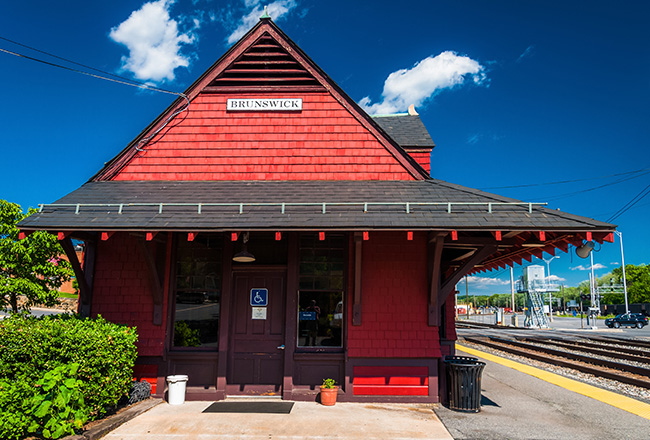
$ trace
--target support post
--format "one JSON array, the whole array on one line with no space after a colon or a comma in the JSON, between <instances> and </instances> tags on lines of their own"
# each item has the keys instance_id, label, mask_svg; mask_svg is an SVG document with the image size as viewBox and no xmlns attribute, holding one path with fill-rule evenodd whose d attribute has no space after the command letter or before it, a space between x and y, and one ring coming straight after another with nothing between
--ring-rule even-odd
<instances>
[{"instance_id":1,"label":"support post","mask_svg":"<svg viewBox=\"0 0 650 440\"><path fill-rule=\"evenodd\" d=\"M146 239L140 238L137 241L145 260L148 270L149 286L153 301L153 312L152 321L154 325L162 325L163 305L163 288L162 283L156 263L156 260L145 240Z\"/></svg>"},{"instance_id":2,"label":"support post","mask_svg":"<svg viewBox=\"0 0 650 440\"><path fill-rule=\"evenodd\" d=\"M363 237L361 233L355 231L354 238L355 252L354 256L355 260L354 275L354 296L353 301L352 324L356 326L361 325L362 321L362 306L361 289L362 255Z\"/></svg>"}]
</instances>

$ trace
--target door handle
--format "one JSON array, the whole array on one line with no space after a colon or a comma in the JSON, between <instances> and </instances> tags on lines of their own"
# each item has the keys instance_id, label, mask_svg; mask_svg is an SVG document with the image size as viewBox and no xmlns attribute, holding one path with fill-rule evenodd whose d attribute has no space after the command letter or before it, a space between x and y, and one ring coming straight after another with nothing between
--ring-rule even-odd
<instances>
[{"instance_id":1,"label":"door handle","mask_svg":"<svg viewBox=\"0 0 650 440\"><path fill-rule=\"evenodd\" d=\"M284 344L279 346L276 348L280 350L285 350L285 346Z\"/></svg>"}]
</instances>

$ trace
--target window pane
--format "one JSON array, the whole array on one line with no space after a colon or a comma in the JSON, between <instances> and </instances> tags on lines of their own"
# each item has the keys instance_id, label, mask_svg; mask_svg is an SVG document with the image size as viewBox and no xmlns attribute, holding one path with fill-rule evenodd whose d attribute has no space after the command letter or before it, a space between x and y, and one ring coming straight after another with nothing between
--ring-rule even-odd
<instances>
[{"instance_id":1,"label":"window pane","mask_svg":"<svg viewBox=\"0 0 650 440\"><path fill-rule=\"evenodd\" d=\"M177 247L174 331L174 337L173 346L178 347L217 347L219 322L222 270L222 247L223 239L221 234L199 234L194 241L187 241L181 235Z\"/></svg>"},{"instance_id":2,"label":"window pane","mask_svg":"<svg viewBox=\"0 0 650 440\"><path fill-rule=\"evenodd\" d=\"M342 329L344 320L343 311L343 293L340 291L333 292L313 291L299 291L299 306L298 319L299 323L298 342L298 347L312 347L316 346L325 347L342 347Z\"/></svg>"}]
</instances>

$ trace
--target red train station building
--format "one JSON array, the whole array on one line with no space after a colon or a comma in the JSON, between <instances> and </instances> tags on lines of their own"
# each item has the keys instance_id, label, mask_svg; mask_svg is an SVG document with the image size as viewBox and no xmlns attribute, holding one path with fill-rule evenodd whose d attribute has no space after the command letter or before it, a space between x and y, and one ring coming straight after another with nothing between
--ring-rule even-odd
<instances>
[{"instance_id":1,"label":"red train station building","mask_svg":"<svg viewBox=\"0 0 650 440\"><path fill-rule=\"evenodd\" d=\"M314 400L323 378L334 378L341 386L340 401L438 402L444 385L444 356L455 353L454 286L466 274L490 270L583 244L583 240L612 241L613 225L437 180L429 176L432 139L416 113L371 118L269 19L262 19L131 143L83 186L21 222L23 234L36 229L57 233L74 267L81 291L80 312L139 328L137 376L157 384L156 394L163 395L166 375L188 374L188 399L215 400L238 394L275 394L292 400ZM71 238L85 241L83 270L73 251Z\"/></svg>"}]
</instances>

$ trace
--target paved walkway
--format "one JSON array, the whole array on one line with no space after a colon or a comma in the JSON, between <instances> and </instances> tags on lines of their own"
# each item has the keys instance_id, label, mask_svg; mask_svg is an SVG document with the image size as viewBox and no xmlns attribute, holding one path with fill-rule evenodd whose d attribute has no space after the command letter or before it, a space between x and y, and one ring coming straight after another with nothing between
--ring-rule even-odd
<instances>
[{"instance_id":1,"label":"paved walkway","mask_svg":"<svg viewBox=\"0 0 650 440\"><path fill-rule=\"evenodd\" d=\"M105 440L171 440L196 439L203 440L254 439L277 440L310 439L362 439L366 440L381 439L437 439L451 440L451 436L429 405L337 403L333 408L310 402L295 402L290 414L230 413L202 413L213 402L187 402L183 405L171 406L166 403L159 405L121 426L104 437Z\"/></svg>"},{"instance_id":2,"label":"paved walkway","mask_svg":"<svg viewBox=\"0 0 650 440\"><path fill-rule=\"evenodd\" d=\"M467 439L570 439L574 440L613 439L632 439L647 438L650 431L650 419L640 416L587 396L592 393L594 397L604 390L597 388L585 391L586 395L580 394L581 382L571 384L559 375L557 385L549 382L550 376L539 374L544 380L524 372L527 366L513 362L508 366L502 365L500 359L472 350L468 350L464 353L476 356L487 364L482 375L482 385L483 405L480 413L466 414L455 412L441 406L435 411L456 440ZM637 413L644 415L643 407L650 408L647 404L631 399L629 409L635 406L642 409ZM612 403L620 403L622 396L611 392ZM456 346L459 354L464 355L462 346Z\"/></svg>"}]
</instances>

